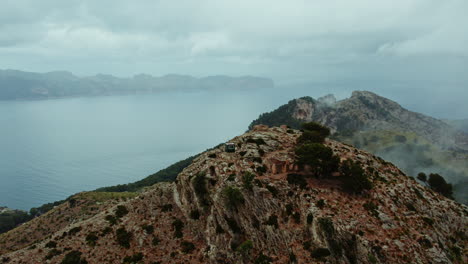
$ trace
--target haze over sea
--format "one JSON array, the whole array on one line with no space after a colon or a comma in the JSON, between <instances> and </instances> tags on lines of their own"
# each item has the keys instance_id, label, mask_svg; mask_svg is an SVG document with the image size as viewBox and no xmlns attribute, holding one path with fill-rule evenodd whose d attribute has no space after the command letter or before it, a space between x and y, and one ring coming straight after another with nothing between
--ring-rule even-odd
<instances>
[{"instance_id":1,"label":"haze over sea","mask_svg":"<svg viewBox=\"0 0 468 264\"><path fill-rule=\"evenodd\" d=\"M73 98L33 101L0 101L0 206L26 210L47 203L63 199L77 192L95 189L101 187L132 182L143 178L173 163L221 143L246 131L249 123L261 113L272 110L293 98L307 95L316 97L331 93L338 94L338 98L348 97L352 89L362 89L362 87L327 87L313 88L306 86L276 88L271 90L173 93L143 95ZM412 107L414 102L407 100L407 104L411 110L424 110L423 107Z\"/></svg>"}]
</instances>

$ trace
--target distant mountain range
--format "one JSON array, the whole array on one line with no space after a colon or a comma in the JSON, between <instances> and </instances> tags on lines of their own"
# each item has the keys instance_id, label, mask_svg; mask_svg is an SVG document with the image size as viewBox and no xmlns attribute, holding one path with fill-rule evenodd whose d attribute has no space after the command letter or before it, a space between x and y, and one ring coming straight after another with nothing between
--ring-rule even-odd
<instances>
[{"instance_id":1,"label":"distant mountain range","mask_svg":"<svg viewBox=\"0 0 468 264\"><path fill-rule=\"evenodd\" d=\"M273 81L269 79L249 76L233 77L219 75L200 78L184 75L177 75L173 74L160 77L156 77L144 74L137 75L131 78L120 78L109 75L100 74L88 77L78 77L69 72L60 71L45 73L38 73L26 72L15 70L0 70L0 100L12 100L41 99L67 97L131 94L142 94L181 91L214 90L222 89L225 90L246 90L260 88L270 88L274 86Z\"/></svg>"},{"instance_id":2,"label":"distant mountain range","mask_svg":"<svg viewBox=\"0 0 468 264\"><path fill-rule=\"evenodd\" d=\"M305 97L293 100L271 112L262 114L259 118L252 122L249 128L259 124L274 126L285 124L293 128L300 128L301 123L315 121L331 128L334 139L351 144L380 156L394 163L408 174L414 176L421 172L429 173L434 172L440 173L455 185L455 195L458 201L468 203L468 134L462 131L462 126L440 120L404 109L397 103L368 91L355 91L350 98L338 102L332 94L316 99Z\"/></svg>"}]
</instances>

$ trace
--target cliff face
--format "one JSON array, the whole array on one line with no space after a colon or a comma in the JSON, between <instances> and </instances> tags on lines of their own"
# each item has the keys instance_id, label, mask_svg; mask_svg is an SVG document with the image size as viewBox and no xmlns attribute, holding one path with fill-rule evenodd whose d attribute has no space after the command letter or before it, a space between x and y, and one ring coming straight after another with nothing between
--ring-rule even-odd
<instances>
[{"instance_id":1,"label":"cliff face","mask_svg":"<svg viewBox=\"0 0 468 264\"><path fill-rule=\"evenodd\" d=\"M33 245L2 255L0 259L7 263L59 263L65 258L85 259L89 263L410 263L466 263L466 243L467 208L424 187L405 175L395 166L369 153L332 140L324 142L342 160L352 160L359 163L369 176L374 188L360 195L350 194L342 190L342 182L334 178L304 177L307 173L295 166L294 147L301 132L285 128L259 126L249 132L231 140L238 147L234 153L225 152L222 147L203 153L177 177L177 182L156 184L136 197L104 208L91 217L73 222ZM295 176L305 180L305 185L296 185ZM32 230L40 226L29 226Z\"/></svg>"},{"instance_id":2,"label":"cliff face","mask_svg":"<svg viewBox=\"0 0 468 264\"><path fill-rule=\"evenodd\" d=\"M351 97L337 102L333 95L328 95L316 100L309 97L305 97L293 100L290 103L293 109L289 117L298 121L307 122L314 121L331 128L333 132L347 133L348 132L378 130L386 130L416 133L430 142L445 149L458 149L468 151L468 135L455 129L446 123L440 120L404 109L397 103L388 99L367 91L354 91ZM260 118L252 122L250 128L257 124L273 125L277 124L270 124L275 121L271 116L274 112L262 115Z\"/></svg>"},{"instance_id":3,"label":"cliff face","mask_svg":"<svg viewBox=\"0 0 468 264\"><path fill-rule=\"evenodd\" d=\"M293 100L271 112L263 114L249 126L250 130L255 125L261 124L275 126L286 124L294 128L300 128L301 123L314 121L331 128L334 138L368 151L394 163L406 173L415 176L420 172L441 174L455 185L455 198L462 203L468 203L468 188L466 184L468 177L468 134L457 129L440 120L407 110L395 102L370 92L362 91L355 91L350 98L338 101L331 95L316 99L305 97Z\"/></svg>"}]
</instances>

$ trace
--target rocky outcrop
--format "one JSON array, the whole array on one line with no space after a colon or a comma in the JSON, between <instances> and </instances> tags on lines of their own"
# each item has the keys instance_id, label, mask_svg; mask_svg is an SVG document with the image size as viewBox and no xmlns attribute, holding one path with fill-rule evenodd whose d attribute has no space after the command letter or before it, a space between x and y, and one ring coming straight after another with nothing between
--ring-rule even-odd
<instances>
[{"instance_id":1,"label":"rocky outcrop","mask_svg":"<svg viewBox=\"0 0 468 264\"><path fill-rule=\"evenodd\" d=\"M60 263L68 253L78 254L89 263L337 263L466 263L466 244L467 208L420 185L393 165L369 153L332 140L324 142L342 160L352 160L359 163L369 176L374 188L360 195L349 194L342 189L342 182L332 177L327 179L308 177L295 165L294 147L301 132L284 127L272 127L261 126L229 141L237 145L235 153L226 153L222 146L203 153L178 175L176 182L156 184L136 197L108 207L90 218L75 222L26 248L5 254L0 257L6 263ZM290 177L303 177L306 186L297 185Z\"/></svg>"}]
</instances>

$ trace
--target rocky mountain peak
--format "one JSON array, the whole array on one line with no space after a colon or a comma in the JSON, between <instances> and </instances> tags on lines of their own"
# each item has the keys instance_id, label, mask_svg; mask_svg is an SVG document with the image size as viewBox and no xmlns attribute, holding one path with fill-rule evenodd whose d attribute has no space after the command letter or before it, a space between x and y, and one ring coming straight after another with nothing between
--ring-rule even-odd
<instances>
[{"instance_id":1,"label":"rocky mountain peak","mask_svg":"<svg viewBox=\"0 0 468 264\"><path fill-rule=\"evenodd\" d=\"M332 140L326 140L324 144L341 162L350 161L360 166L372 183L373 188L361 194L354 194L344 191L340 172L333 173L331 177L312 177L306 168L300 168L296 163L295 147L302 132L285 127L255 126L252 130L229 141L237 146L234 152L226 152L223 145L201 154L179 174L175 183L157 184L133 198L111 204L88 217L56 230L48 237L43 237L19 250L2 255L4 263L59 263L68 256L72 255L92 263L217 263L324 263L466 263L467 259L463 253L466 248L467 208L420 185L393 165L369 153ZM13 230L7 233L9 243L22 235ZM55 220L42 215L37 221L47 222ZM80 211L79 204L74 204L73 211ZM39 223L29 229L42 229ZM0 236L0 246L6 240Z\"/></svg>"}]
</instances>

